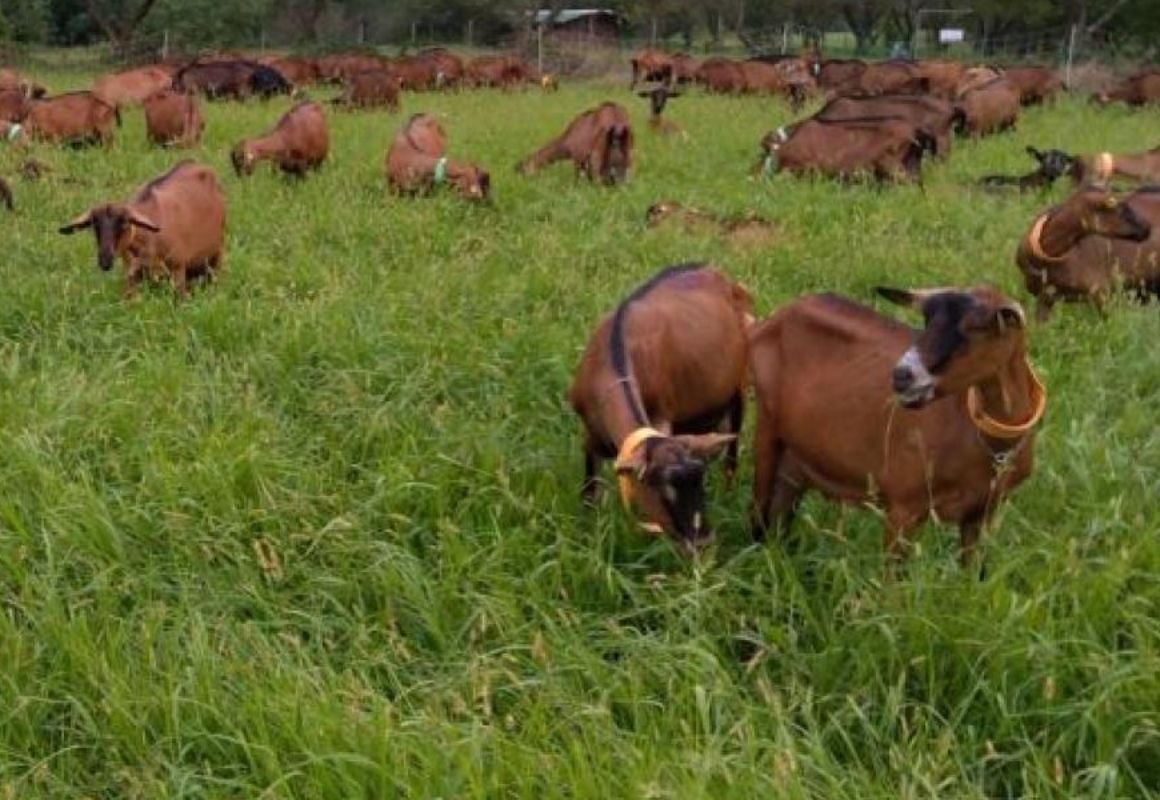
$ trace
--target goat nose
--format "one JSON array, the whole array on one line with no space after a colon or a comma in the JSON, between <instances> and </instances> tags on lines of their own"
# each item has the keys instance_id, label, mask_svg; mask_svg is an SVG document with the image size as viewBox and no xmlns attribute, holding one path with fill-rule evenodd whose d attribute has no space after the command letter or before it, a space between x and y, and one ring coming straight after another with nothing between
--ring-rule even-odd
<instances>
[{"instance_id":1,"label":"goat nose","mask_svg":"<svg viewBox=\"0 0 1160 800\"><path fill-rule=\"evenodd\" d=\"M892 376L892 385L895 392L903 392L910 388L914 382L914 374L908 366L902 365L898 365L893 369Z\"/></svg>"}]
</instances>

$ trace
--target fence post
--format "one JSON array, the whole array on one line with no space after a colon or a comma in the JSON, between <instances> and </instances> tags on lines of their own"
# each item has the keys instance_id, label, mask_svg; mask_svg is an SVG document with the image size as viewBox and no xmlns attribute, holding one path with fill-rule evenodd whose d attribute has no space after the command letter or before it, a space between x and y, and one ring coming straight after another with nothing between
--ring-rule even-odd
<instances>
[{"instance_id":1,"label":"fence post","mask_svg":"<svg viewBox=\"0 0 1160 800\"><path fill-rule=\"evenodd\" d=\"M785 22L783 25L782 38L781 53L784 54L788 53L789 26L789 22Z\"/></svg>"},{"instance_id":2,"label":"fence post","mask_svg":"<svg viewBox=\"0 0 1160 800\"><path fill-rule=\"evenodd\" d=\"M472 18L467 20L466 43L467 47L472 47L473 43L473 35L474 19Z\"/></svg>"},{"instance_id":3,"label":"fence post","mask_svg":"<svg viewBox=\"0 0 1160 800\"><path fill-rule=\"evenodd\" d=\"M1073 24L1070 30L1067 51L1067 57L1065 75L1065 86L1070 90L1072 86L1072 80L1071 80L1075 41L1077 30L1077 26Z\"/></svg>"},{"instance_id":4,"label":"fence post","mask_svg":"<svg viewBox=\"0 0 1160 800\"><path fill-rule=\"evenodd\" d=\"M163 38L161 50L161 60L164 61L168 59L169 51L169 31L167 27L163 32Z\"/></svg>"},{"instance_id":5,"label":"fence post","mask_svg":"<svg viewBox=\"0 0 1160 800\"><path fill-rule=\"evenodd\" d=\"M655 47L657 43L658 26L658 22L656 16L652 16L651 35L651 46Z\"/></svg>"},{"instance_id":6,"label":"fence post","mask_svg":"<svg viewBox=\"0 0 1160 800\"><path fill-rule=\"evenodd\" d=\"M417 27L418 23L414 20L411 25L411 43L415 44L417 40Z\"/></svg>"},{"instance_id":7,"label":"fence post","mask_svg":"<svg viewBox=\"0 0 1160 800\"><path fill-rule=\"evenodd\" d=\"M543 24L539 24L537 27L537 66L538 74L542 76L543 72Z\"/></svg>"}]
</instances>

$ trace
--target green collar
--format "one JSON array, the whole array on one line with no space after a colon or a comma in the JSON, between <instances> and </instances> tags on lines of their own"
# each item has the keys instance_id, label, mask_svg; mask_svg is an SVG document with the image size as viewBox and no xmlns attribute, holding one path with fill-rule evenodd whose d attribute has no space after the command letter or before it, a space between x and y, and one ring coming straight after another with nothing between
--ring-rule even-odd
<instances>
[{"instance_id":1,"label":"green collar","mask_svg":"<svg viewBox=\"0 0 1160 800\"><path fill-rule=\"evenodd\" d=\"M435 165L433 180L436 185L444 183L446 179L446 171L448 159L445 157L438 159Z\"/></svg>"},{"instance_id":2,"label":"green collar","mask_svg":"<svg viewBox=\"0 0 1160 800\"><path fill-rule=\"evenodd\" d=\"M20 134L22 130L22 126L18 124L11 124L7 134L7 140L10 142L15 140Z\"/></svg>"}]
</instances>

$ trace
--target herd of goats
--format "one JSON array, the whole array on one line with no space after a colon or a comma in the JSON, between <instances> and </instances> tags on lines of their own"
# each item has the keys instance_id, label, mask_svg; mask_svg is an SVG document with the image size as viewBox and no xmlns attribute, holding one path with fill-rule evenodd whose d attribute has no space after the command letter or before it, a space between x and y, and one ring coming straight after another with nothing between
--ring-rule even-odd
<instances>
[{"instance_id":1,"label":"herd of goats","mask_svg":"<svg viewBox=\"0 0 1160 800\"><path fill-rule=\"evenodd\" d=\"M756 394L753 535L787 531L801 497L811 488L847 504L873 502L885 511L885 546L892 565L905 557L911 533L930 517L959 525L963 563L971 563L978 539L1000 501L1032 472L1034 432L1046 409L1047 393L1026 356L1027 319L1019 303L991 287L927 290L878 289L885 298L920 312L925 324L917 331L867 307L833 295L804 296L758 323L748 291L710 265L694 264L666 268L626 298L593 332L568 395L584 426L584 499L595 500L600 463L613 460L621 498L640 515L643 527L694 550L712 538L703 496L706 465L719 454L733 476L747 392ZM955 135L979 137L1010 129L1026 105L1050 102L1065 89L1056 72L1046 68L995 69L942 61L824 59L817 53L736 61L646 50L632 59L632 89L650 102L649 130L659 137L682 132L664 113L667 102L692 84L714 93L781 95L798 109L811 96L826 96L819 112L764 135L755 174L789 173L896 181L920 180L923 157L946 158ZM124 106L142 105L149 141L184 148L198 143L205 125L200 100L291 94L317 82L342 85L335 107L398 109L400 91L452 91L467 87L557 87L557 80L510 55L467 60L439 48L393 59L367 54L249 59L239 55L143 67L98 78L91 90L53 96L15 70L0 70L0 129L10 143L110 143ZM1077 184L1070 197L1034 218L1018 247L1016 261L1043 321L1059 300L1086 300L1102 307L1114 290L1160 295L1160 187L1160 147L1128 154L1028 150L1039 166L1024 176L988 176L983 185L1041 189L1064 177ZM168 280L182 297L193 278L214 279L222 272L226 207L219 178L209 166L187 159L142 187L129 201L96 205L59 229L63 234L92 229L102 270L122 260L127 297L145 280ZM385 161L387 184L398 195L426 194L443 186L471 200L489 200L491 177L480 165L447 156L446 132L434 115L411 115L391 142ZM524 175L561 160L592 181L612 186L628 179L635 135L626 107L609 100L576 116L561 134L517 165ZM237 143L230 156L237 174L247 176L263 160L299 178L325 163L330 147L327 111L318 101L300 100L266 133ZM1160 69L1131 74L1092 101L1160 105ZM649 223L676 214L686 221L735 224L673 202L650 208ZM1139 183L1133 191L1115 191L1113 183Z\"/></svg>"}]
</instances>

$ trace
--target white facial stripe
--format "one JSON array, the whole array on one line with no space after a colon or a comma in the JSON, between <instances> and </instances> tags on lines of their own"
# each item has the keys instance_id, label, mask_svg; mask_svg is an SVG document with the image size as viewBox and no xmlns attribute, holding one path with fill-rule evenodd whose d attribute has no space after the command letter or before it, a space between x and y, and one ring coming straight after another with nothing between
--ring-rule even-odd
<instances>
[{"instance_id":1,"label":"white facial stripe","mask_svg":"<svg viewBox=\"0 0 1160 800\"><path fill-rule=\"evenodd\" d=\"M913 376L915 387L925 387L930 385L935 381L923 363L921 358L916 348L911 346L903 355L900 359L897 366L907 368Z\"/></svg>"}]
</instances>

